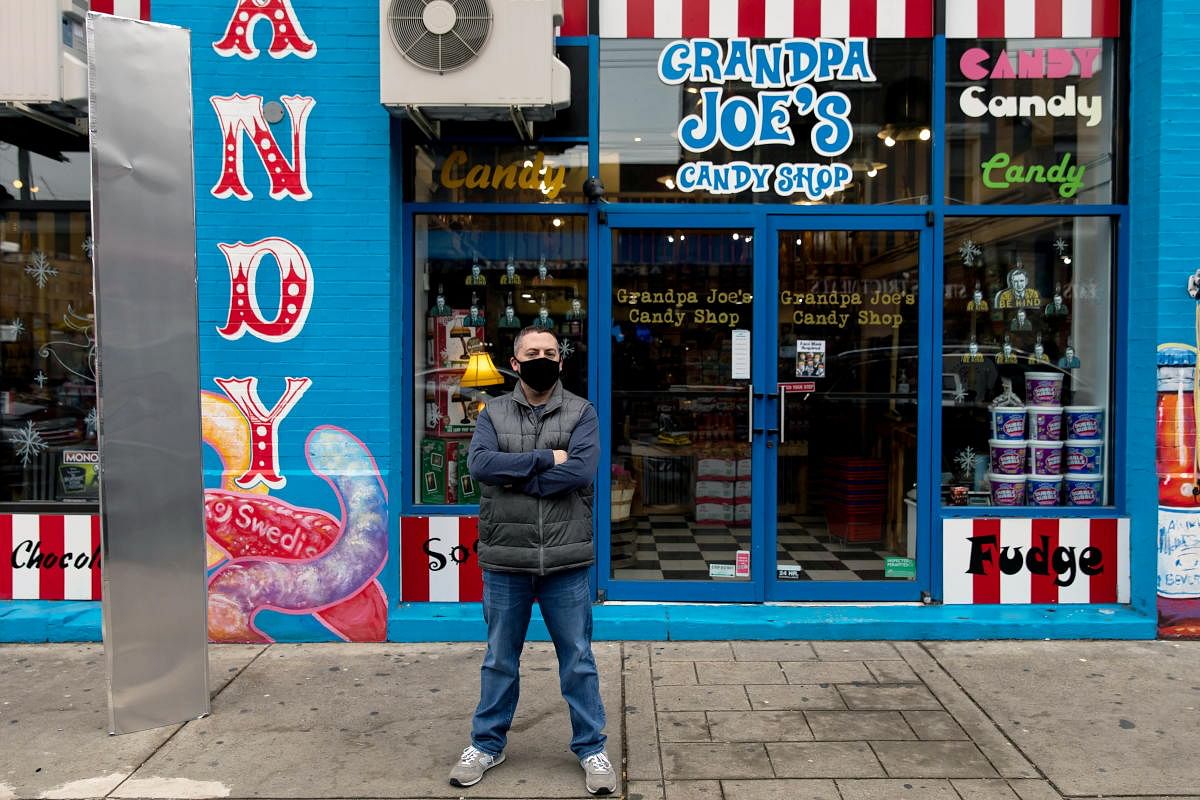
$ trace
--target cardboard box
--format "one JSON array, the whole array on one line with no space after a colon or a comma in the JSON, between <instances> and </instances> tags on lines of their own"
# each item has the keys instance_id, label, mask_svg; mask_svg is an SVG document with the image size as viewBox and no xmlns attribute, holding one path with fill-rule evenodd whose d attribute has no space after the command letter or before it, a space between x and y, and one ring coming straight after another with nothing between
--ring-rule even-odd
<instances>
[{"instance_id":1,"label":"cardboard box","mask_svg":"<svg viewBox=\"0 0 1200 800\"><path fill-rule=\"evenodd\" d=\"M470 314L469 309L451 309L450 316L426 316L426 362L429 367L465 367L468 361L467 343L470 338L484 339L485 335L483 326L467 326L462 323Z\"/></svg>"},{"instance_id":2,"label":"cardboard box","mask_svg":"<svg viewBox=\"0 0 1200 800\"><path fill-rule=\"evenodd\" d=\"M469 443L463 440L428 437L421 441L421 479L420 492L421 502L425 504L475 504L479 502L479 487L470 474L467 464Z\"/></svg>"},{"instance_id":3,"label":"cardboard box","mask_svg":"<svg viewBox=\"0 0 1200 800\"><path fill-rule=\"evenodd\" d=\"M467 437L473 434L478 410L478 401L474 392L463 393L461 385L461 378L465 371L460 369L447 369L428 374L426 378L426 421L425 428L429 435Z\"/></svg>"},{"instance_id":4,"label":"cardboard box","mask_svg":"<svg viewBox=\"0 0 1200 800\"><path fill-rule=\"evenodd\" d=\"M446 485L447 443L444 439L424 438L421 443L421 470L419 478L419 495L421 504L444 504L446 500Z\"/></svg>"}]
</instances>

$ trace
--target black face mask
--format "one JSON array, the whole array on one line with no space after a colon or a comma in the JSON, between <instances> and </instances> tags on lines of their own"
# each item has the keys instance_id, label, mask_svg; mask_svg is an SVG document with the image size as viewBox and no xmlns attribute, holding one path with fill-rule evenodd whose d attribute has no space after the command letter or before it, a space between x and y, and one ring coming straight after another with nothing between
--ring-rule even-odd
<instances>
[{"instance_id":1,"label":"black face mask","mask_svg":"<svg viewBox=\"0 0 1200 800\"><path fill-rule=\"evenodd\" d=\"M545 392L552 388L558 380L560 372L560 361L548 358L537 358L526 361L519 362L521 380L537 393Z\"/></svg>"}]
</instances>

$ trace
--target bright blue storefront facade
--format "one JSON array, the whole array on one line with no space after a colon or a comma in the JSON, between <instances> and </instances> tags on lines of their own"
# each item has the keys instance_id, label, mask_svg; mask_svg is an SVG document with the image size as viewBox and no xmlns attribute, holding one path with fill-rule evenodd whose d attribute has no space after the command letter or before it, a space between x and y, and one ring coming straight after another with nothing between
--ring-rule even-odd
<instances>
[{"instance_id":1,"label":"bright blue storefront facade","mask_svg":"<svg viewBox=\"0 0 1200 800\"><path fill-rule=\"evenodd\" d=\"M849 10L845 29L801 21L801 4L744 3L725 29L715 10L698 22L685 2L680 23L631 3L569 4L557 49L577 72L572 114L525 146L503 126L446 126L434 142L381 106L379 4L270 3L196 2L154 0L153 20L191 29L201 356L210 575L257 558L326 560L365 576L352 596L330 597L314 586L304 606L261 609L251 631L209 629L214 641L482 640L473 494L455 465L476 395L462 378L476 338L504 372L511 329L493 324L507 305L529 321L539 303L575 351L571 387L597 404L604 448L597 492L596 637L616 639L1154 638L1158 630L1162 451L1160 344L1195 342L1188 295L1189 167L1188 46L1200 24L1183 2L1086 3L1093 26L1069 37L1071 21L1019 20L1017 4L993 20L981 0L968 20L955 0L910 4L898 30ZM848 185L821 197L684 192L682 168L720 150L655 151L708 88L699 80L666 116L638 105L634 88L664 82L652 67L669 42L710 38L724 48L735 39L861 38L877 65L919 63L908 83L873 74L862 92L838 82L852 104L894 111L901 99L924 100L924 117L852 118L852 142L840 157L854 173ZM1102 408L1101 452L1094 505L1028 505L1000 506L1002 484L1033 492L1024 452L1013 478L979 464L1004 449L977 430L998 393L1042 391L1025 375L1053 372L1052 357L1078 408ZM339 498L305 460L309 434L328 425L370 453L388 502L387 557L381 564L338 564L337 522L353 498ZM991 75L1006 45L1016 55L1095 49L1029 92L1062 93L1055 79L1091 86L1108 108L1065 140L1060 117L1044 111L979 122L961 93L971 81L1000 91L1023 78ZM1049 198L1031 181L1001 197L979 170L993 154L1062 152L1064 139L1096 178L1079 171L1078 196ZM0 601L0 639L99 639L99 604L44 600ZM531 187L468 185L469 164L518 170L536 154L548 167ZM609 192L602 203L583 194L583 178L599 175ZM477 325L440 311L443 292L451 308L494 321ZM632 114L614 110L622 74ZM1077 316L1055 320L1059 294ZM769 15L792 5L788 26ZM1047 451L1088 450L1070 440ZM625 127L642 115L646 132Z\"/></svg>"}]
</instances>

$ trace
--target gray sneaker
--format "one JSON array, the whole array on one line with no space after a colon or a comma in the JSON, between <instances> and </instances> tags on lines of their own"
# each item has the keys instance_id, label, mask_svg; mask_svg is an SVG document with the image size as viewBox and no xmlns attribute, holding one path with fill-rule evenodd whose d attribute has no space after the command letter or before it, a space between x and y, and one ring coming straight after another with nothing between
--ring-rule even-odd
<instances>
[{"instance_id":1,"label":"gray sneaker","mask_svg":"<svg viewBox=\"0 0 1200 800\"><path fill-rule=\"evenodd\" d=\"M505 758L503 753L496 756L489 755L471 745L464 749L459 761L452 769L449 780L450 784L457 787L469 787L479 782L487 770L503 762Z\"/></svg>"},{"instance_id":2,"label":"gray sneaker","mask_svg":"<svg viewBox=\"0 0 1200 800\"><path fill-rule=\"evenodd\" d=\"M608 795L616 790L617 780L615 771L605 752L601 752L581 759L580 763L586 775L586 787L589 793L596 795Z\"/></svg>"}]
</instances>

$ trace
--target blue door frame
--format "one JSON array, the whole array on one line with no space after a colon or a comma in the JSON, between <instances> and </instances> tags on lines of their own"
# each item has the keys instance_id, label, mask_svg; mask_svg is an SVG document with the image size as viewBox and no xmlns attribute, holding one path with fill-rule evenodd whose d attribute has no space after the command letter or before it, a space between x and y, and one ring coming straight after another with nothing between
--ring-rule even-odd
<instances>
[{"instance_id":1,"label":"blue door frame","mask_svg":"<svg viewBox=\"0 0 1200 800\"><path fill-rule=\"evenodd\" d=\"M752 332L753 419L778 419L776 364L779 303L759 300L778 297L778 235L784 231L847 230L902 230L919 232L919 331L930 331L937 322L936 288L932 269L932 236L925 214L839 214L783 213L771 208L730 209L698 208L685 211L614 207L599 214L594 312L599 321L594 360L601 370L612 368L612 288L613 231L635 229L706 229L753 232L753 292L756 302ZM766 433L753 437L751 474L769 479L753 481L751 532L751 581L621 581L611 578L611 481L597 481L597 583L607 600L751 602L802 600L843 601L912 601L931 591L935 491L918 492L917 577L912 581L778 581L775 569L777 492L773 462L778 436ZM919 402L918 483L931 486L935 422L931 402ZM923 354L918 381L919 401L935 392L935 358ZM602 441L611 442L612 416L609 398L597 396ZM611 475L611 448L603 447L599 475ZM596 395L610 390L611 384L601 373Z\"/></svg>"}]
</instances>

